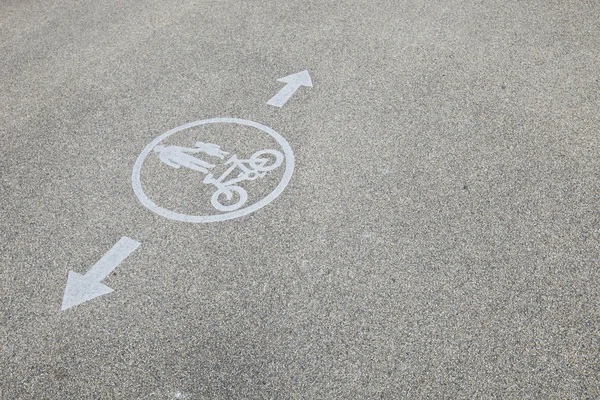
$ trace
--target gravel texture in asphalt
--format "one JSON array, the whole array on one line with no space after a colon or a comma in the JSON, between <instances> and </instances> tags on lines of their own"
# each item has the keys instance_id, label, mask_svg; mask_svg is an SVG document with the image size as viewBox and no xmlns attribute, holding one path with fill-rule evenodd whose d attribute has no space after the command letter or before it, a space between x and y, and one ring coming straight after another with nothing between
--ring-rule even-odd
<instances>
[{"instance_id":1,"label":"gravel texture in asphalt","mask_svg":"<svg viewBox=\"0 0 600 400\"><path fill-rule=\"evenodd\" d=\"M117 1L3 0L0 9L0 398L5 399L552 399L598 399L600 393L600 2L580 0L475 0ZM184 124L214 118L237 118L264 125L284 137L296 157L290 182L272 202L247 215L221 222L197 223L170 220L144 206L133 191L132 176L138 155L157 137ZM139 175L144 192L158 206L183 215L222 215L210 200L217 186L204 183L202 171L166 165L152 146ZM195 148L197 142L219 144L227 157L206 156L220 173L231 155L248 160L258 150L285 151L273 137L253 127L230 123L201 125L169 136L162 145ZM85 275L124 236L142 244L100 281L115 291L60 311L69 271ZM289 156L261 178L238 183L248 196L246 205L256 204L277 188L291 162ZM286 84L276 79L305 70L311 75L313 87L300 87L281 108L266 104Z\"/></svg>"}]
</instances>

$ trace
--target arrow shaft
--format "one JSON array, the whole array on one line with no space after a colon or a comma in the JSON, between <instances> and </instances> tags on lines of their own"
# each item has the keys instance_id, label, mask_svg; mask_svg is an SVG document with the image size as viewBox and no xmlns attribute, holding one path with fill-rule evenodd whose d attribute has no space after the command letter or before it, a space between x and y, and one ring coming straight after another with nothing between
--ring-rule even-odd
<instances>
[{"instance_id":1,"label":"arrow shaft","mask_svg":"<svg viewBox=\"0 0 600 400\"><path fill-rule=\"evenodd\" d=\"M140 243L132 239L126 237L122 237L108 252L104 254L102 258L85 274L85 278L99 282L105 278L126 258L136 249L140 246Z\"/></svg>"},{"instance_id":2,"label":"arrow shaft","mask_svg":"<svg viewBox=\"0 0 600 400\"><path fill-rule=\"evenodd\" d=\"M299 87L300 85L295 84L291 83L287 83L275 96L273 96L266 104L278 107L282 107L291 97Z\"/></svg>"}]
</instances>

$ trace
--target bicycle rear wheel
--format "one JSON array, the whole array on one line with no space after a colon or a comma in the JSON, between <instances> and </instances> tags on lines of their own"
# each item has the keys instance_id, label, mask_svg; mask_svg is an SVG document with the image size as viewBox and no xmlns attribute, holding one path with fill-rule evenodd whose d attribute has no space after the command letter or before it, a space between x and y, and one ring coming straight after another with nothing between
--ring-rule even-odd
<instances>
[{"instance_id":1,"label":"bicycle rear wheel","mask_svg":"<svg viewBox=\"0 0 600 400\"><path fill-rule=\"evenodd\" d=\"M248 198L248 194L242 187L236 186L226 186L215 191L211 198L211 203L215 209L224 212L228 212L237 210L245 204ZM238 200L231 204L227 204L234 198L234 194L238 194L237 195ZM226 199L225 204L222 203L220 198L223 193Z\"/></svg>"}]
</instances>

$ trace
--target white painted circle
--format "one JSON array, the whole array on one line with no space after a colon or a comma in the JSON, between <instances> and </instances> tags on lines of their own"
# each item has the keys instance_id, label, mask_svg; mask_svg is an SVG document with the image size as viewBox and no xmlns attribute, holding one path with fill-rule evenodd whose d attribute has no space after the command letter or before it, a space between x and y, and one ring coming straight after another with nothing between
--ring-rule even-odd
<instances>
[{"instance_id":1,"label":"white painted circle","mask_svg":"<svg viewBox=\"0 0 600 400\"><path fill-rule=\"evenodd\" d=\"M138 157L133 167L132 180L132 184L134 192L141 203L150 210L168 219L194 223L214 222L228 220L247 215L265 206L271 202L281 194L291 179L294 167L294 154L288 142L278 133L271 128L252 121L234 118L212 118L193 122L174 128L156 138L149 144L144 149ZM212 215L188 215L175 212L162 207L156 204L144 193L141 183L141 170L145 159L151 152L154 147L167 138L176 133L193 127L215 123L230 123L248 126L255 128L267 134L277 141L284 152L285 162L285 170L280 182L274 190L261 200L245 208L239 209L235 211L222 214Z\"/></svg>"}]
</instances>

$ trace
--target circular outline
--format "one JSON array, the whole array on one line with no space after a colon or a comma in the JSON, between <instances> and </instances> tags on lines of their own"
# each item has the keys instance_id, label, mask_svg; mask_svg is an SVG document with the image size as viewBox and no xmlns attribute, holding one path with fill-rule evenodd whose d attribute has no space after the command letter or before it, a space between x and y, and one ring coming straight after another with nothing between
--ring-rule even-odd
<instances>
[{"instance_id":1,"label":"circular outline","mask_svg":"<svg viewBox=\"0 0 600 400\"><path fill-rule=\"evenodd\" d=\"M247 215L265 206L271 202L281 194L291 179L293 172L295 159L293 152L288 142L278 133L271 128L252 121L234 118L212 118L188 123L172 129L155 138L152 142L145 147L136 160L133 168L132 179L132 187L139 201L148 209L168 219L186 222L202 223L223 221L232 219ZM276 188L269 194L261 200L245 208L224 214L203 216L194 216L177 213L157 205L145 194L142 188L140 175L142 166L145 159L155 146L170 136L183 130L198 126L213 123L233 123L253 127L266 133L276 140L283 150L285 158L285 170L282 179Z\"/></svg>"}]
</instances>

